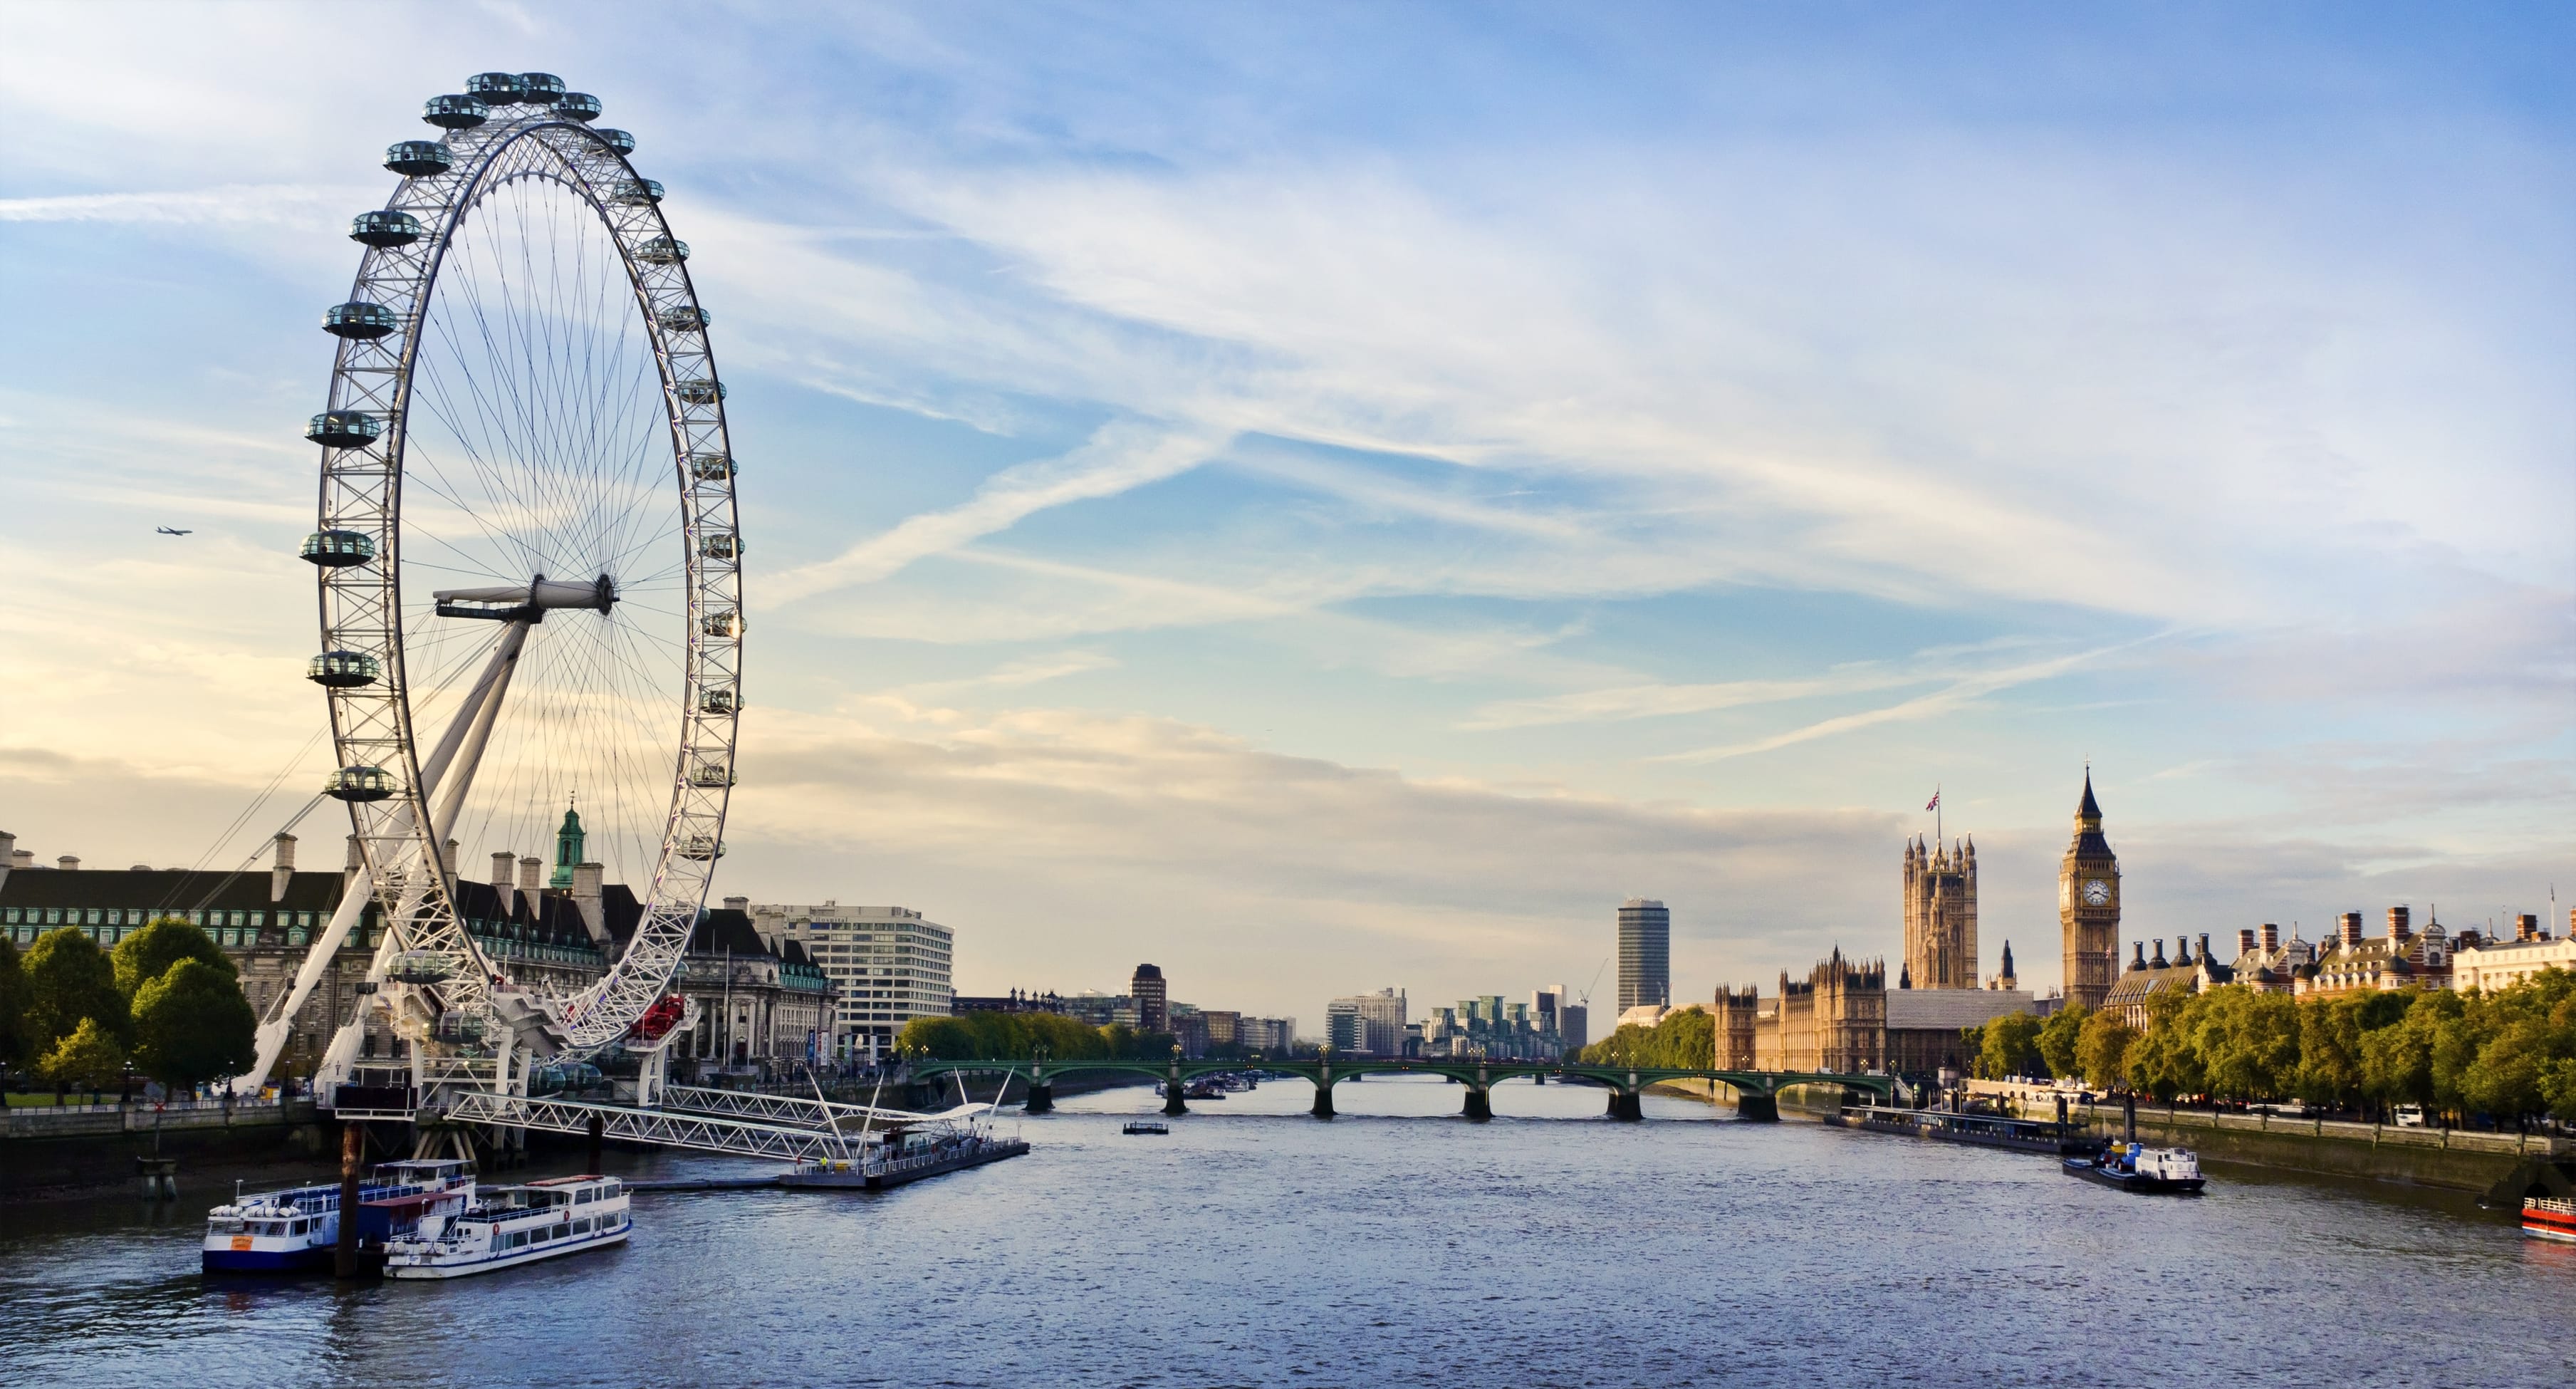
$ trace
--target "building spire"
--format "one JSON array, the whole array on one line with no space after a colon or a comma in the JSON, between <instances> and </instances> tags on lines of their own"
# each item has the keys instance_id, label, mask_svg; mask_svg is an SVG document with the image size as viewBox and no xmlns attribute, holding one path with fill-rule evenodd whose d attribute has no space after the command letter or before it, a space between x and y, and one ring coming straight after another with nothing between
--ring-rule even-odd
<instances>
[{"instance_id":1,"label":"building spire","mask_svg":"<svg viewBox=\"0 0 2576 1389\"><path fill-rule=\"evenodd\" d=\"M2079 823L2089 827L2098 827L2102 814L2095 797L2090 778L2089 759L2085 767L2083 794L2076 815Z\"/></svg>"}]
</instances>

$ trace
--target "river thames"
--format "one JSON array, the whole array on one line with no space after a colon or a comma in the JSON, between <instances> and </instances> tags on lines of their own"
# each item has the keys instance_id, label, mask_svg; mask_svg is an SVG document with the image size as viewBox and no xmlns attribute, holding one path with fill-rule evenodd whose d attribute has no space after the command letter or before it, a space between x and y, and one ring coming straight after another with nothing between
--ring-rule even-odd
<instances>
[{"instance_id":1,"label":"river thames","mask_svg":"<svg viewBox=\"0 0 2576 1389\"><path fill-rule=\"evenodd\" d=\"M1311 1087L1275 1081L1173 1120L1170 1137L1122 1137L1121 1120L1158 1106L1143 1088L1069 1097L1051 1117L1004 1120L1036 1145L1031 1156L877 1195L764 1192L640 1193L632 1245L452 1284L208 1281L197 1272L196 1219L225 1192L195 1190L157 1217L132 1198L0 1207L0 1379L12 1384L212 1386L337 1385L1326 1385L1448 1381L1503 1385L2249 1384L2562 1385L2576 1381L2576 1248L2545 1246L2458 1194L2341 1184L2220 1166L2205 1199L2138 1198L2065 1178L2044 1158L1825 1129L1812 1123L1747 1124L1691 1101L1649 1096L1645 1124L1605 1122L1599 1089L1498 1086L1493 1123L1459 1121L1460 1089L1415 1081L1342 1085L1337 1122L1305 1119ZM612 1153L610 1167L637 1176L745 1168L728 1160Z\"/></svg>"}]
</instances>

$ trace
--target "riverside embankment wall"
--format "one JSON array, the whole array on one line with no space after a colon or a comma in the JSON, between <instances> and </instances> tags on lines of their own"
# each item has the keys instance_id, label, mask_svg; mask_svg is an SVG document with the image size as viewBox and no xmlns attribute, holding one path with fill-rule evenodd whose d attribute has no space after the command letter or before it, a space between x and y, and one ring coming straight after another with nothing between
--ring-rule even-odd
<instances>
[{"instance_id":1,"label":"riverside embankment wall","mask_svg":"<svg viewBox=\"0 0 2576 1389\"><path fill-rule=\"evenodd\" d=\"M2209 1159L2328 1177L2386 1181L2481 1192L2493 1186L2528 1157L2563 1157L2576 1153L2576 1143L2548 1137L2225 1114L2143 1104L2137 1114L2137 1140L2148 1146L2187 1146ZM1836 1111L1831 1092L1808 1086L1780 1097L1783 1118L1820 1119ZM2076 1106L2069 1118L2096 1135L2119 1140L2126 1132L2124 1113L2117 1106ZM2053 1092L2043 1105L2033 1094L2007 1093L1998 1088L1993 1096L2028 1118L2054 1118ZM1712 1099L1704 1081L1655 1088L1685 1098ZM1983 1094L1991 1087L1979 1081L1971 1089Z\"/></svg>"},{"instance_id":2,"label":"riverside embankment wall","mask_svg":"<svg viewBox=\"0 0 2576 1389\"><path fill-rule=\"evenodd\" d=\"M150 1104L10 1107L0 1133L0 1199L48 1189L111 1185L135 1179L135 1158L151 1155L157 1152L190 1165L207 1162L307 1161L328 1146L310 1101L225 1104L208 1101L157 1111Z\"/></svg>"}]
</instances>

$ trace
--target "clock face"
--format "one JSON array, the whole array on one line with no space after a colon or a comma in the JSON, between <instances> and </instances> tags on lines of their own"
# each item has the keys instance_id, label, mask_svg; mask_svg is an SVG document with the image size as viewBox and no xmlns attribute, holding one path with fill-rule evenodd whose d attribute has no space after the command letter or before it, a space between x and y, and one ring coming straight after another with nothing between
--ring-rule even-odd
<instances>
[{"instance_id":1,"label":"clock face","mask_svg":"<svg viewBox=\"0 0 2576 1389\"><path fill-rule=\"evenodd\" d=\"M2106 905L2110 898L2110 887L2103 879L2090 879L2083 885L2082 896L2085 903L2097 907Z\"/></svg>"}]
</instances>

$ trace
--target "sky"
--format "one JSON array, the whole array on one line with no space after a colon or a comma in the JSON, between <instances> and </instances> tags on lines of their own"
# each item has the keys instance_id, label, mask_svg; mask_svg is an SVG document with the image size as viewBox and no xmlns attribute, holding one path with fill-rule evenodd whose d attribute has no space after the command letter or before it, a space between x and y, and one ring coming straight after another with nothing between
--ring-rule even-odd
<instances>
[{"instance_id":1,"label":"sky","mask_svg":"<svg viewBox=\"0 0 2576 1389\"><path fill-rule=\"evenodd\" d=\"M1846 954L1899 956L1901 849L1917 833L1976 838L1984 972L2008 939L2025 985L2059 982L2055 877L2088 761L2124 875L2124 941L2429 907L2455 927L2576 902L2576 21L2563 6L2171 5L52 5L16 0L0 23L0 578L0 823L42 858L229 867L256 849L330 764L311 656L315 451L299 435L328 383L331 341L315 325L357 265L346 219L389 195L384 145L431 136L418 105L484 69L551 71L601 99L694 255L739 464L749 618L741 763L717 894L914 906L956 930L959 991L1119 989L1136 961L1160 963L1180 1000L1319 1022L1328 997L1400 985L1415 1007L1556 983L1614 998L1614 908L1632 894L1671 905L1676 1002Z\"/></svg>"}]
</instances>

